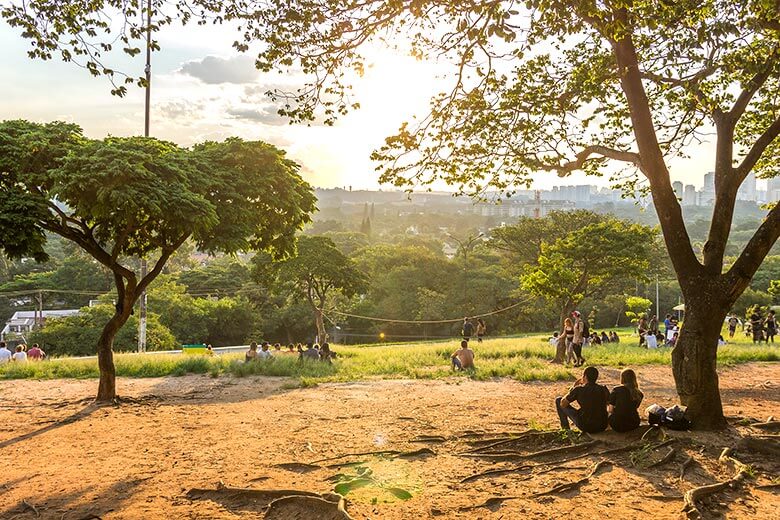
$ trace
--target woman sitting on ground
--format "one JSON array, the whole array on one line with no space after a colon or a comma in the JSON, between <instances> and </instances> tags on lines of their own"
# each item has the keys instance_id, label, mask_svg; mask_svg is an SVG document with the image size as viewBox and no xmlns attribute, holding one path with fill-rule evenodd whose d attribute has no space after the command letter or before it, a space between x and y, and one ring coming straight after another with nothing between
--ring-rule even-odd
<instances>
[{"instance_id":1,"label":"woman sitting on ground","mask_svg":"<svg viewBox=\"0 0 780 520\"><path fill-rule=\"evenodd\" d=\"M329 344L326 342L321 346L320 353L320 361L326 362L332 365L332 360L336 358L336 353L330 350Z\"/></svg>"},{"instance_id":2,"label":"woman sitting on ground","mask_svg":"<svg viewBox=\"0 0 780 520\"><path fill-rule=\"evenodd\" d=\"M257 348L257 343L255 342L251 342L249 349L250 350L246 352L245 357L245 362L251 362L256 360L258 355Z\"/></svg>"},{"instance_id":3,"label":"woman sitting on ground","mask_svg":"<svg viewBox=\"0 0 780 520\"><path fill-rule=\"evenodd\" d=\"M614 331L610 331L610 343L619 343L620 341L618 334Z\"/></svg>"},{"instance_id":4,"label":"woman sitting on ground","mask_svg":"<svg viewBox=\"0 0 780 520\"><path fill-rule=\"evenodd\" d=\"M610 427L617 432L627 432L636 429L640 423L640 417L638 412L638 408L643 400L643 394L639 389L635 372L630 369L624 369L620 375L621 385L614 388L609 397L609 403L608 407Z\"/></svg>"},{"instance_id":5,"label":"woman sitting on ground","mask_svg":"<svg viewBox=\"0 0 780 520\"><path fill-rule=\"evenodd\" d=\"M609 337L605 331L602 331L601 334L601 342L602 344L606 344L610 342L610 338Z\"/></svg>"}]
</instances>

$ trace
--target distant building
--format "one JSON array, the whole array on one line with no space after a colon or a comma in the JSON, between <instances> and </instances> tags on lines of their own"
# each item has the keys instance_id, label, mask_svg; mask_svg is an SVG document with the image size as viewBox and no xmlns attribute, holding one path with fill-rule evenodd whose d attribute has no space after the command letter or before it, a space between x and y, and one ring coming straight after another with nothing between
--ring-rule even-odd
<instances>
[{"instance_id":1,"label":"distant building","mask_svg":"<svg viewBox=\"0 0 780 520\"><path fill-rule=\"evenodd\" d=\"M768 179L767 184L767 190L766 201L771 202L780 200L780 176Z\"/></svg>"},{"instance_id":2,"label":"distant building","mask_svg":"<svg viewBox=\"0 0 780 520\"><path fill-rule=\"evenodd\" d=\"M40 317L40 327L45 326L47 318L58 318L78 315L80 311L76 309L68 310L44 310L40 313L37 311L16 311L13 315L6 323L0 334L0 340L6 341L11 339L22 338L26 334L30 333L36 325L36 317Z\"/></svg>"},{"instance_id":3,"label":"distant building","mask_svg":"<svg viewBox=\"0 0 780 520\"><path fill-rule=\"evenodd\" d=\"M704 177L704 184L700 196L699 205L708 205L712 203L715 199L715 172L707 172Z\"/></svg>"},{"instance_id":4,"label":"distant building","mask_svg":"<svg viewBox=\"0 0 780 520\"><path fill-rule=\"evenodd\" d=\"M516 218L524 216L531 217L539 216L543 217L554 211L570 211L576 209L576 205L572 202L567 200L542 200L538 202L526 200L506 200L499 203L485 204L478 204L474 205L474 212L483 216L491 216Z\"/></svg>"},{"instance_id":5,"label":"distant building","mask_svg":"<svg viewBox=\"0 0 780 520\"><path fill-rule=\"evenodd\" d=\"M697 205L697 193L696 189L694 185L686 185L683 190L682 203L685 206L693 206Z\"/></svg>"},{"instance_id":6,"label":"distant building","mask_svg":"<svg viewBox=\"0 0 780 520\"><path fill-rule=\"evenodd\" d=\"M683 196L683 183L679 181L675 181L672 185L675 193L678 199L681 199Z\"/></svg>"},{"instance_id":7,"label":"distant building","mask_svg":"<svg viewBox=\"0 0 780 520\"><path fill-rule=\"evenodd\" d=\"M748 201L757 201L757 180L754 173L750 172L746 177L739 189L737 195L737 200Z\"/></svg>"}]
</instances>

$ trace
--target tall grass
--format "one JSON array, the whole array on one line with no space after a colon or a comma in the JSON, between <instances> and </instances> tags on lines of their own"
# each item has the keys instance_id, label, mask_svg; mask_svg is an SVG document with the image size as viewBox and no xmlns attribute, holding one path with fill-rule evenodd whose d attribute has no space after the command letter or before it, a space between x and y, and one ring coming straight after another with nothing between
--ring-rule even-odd
<instances>
[{"instance_id":1,"label":"tall grass","mask_svg":"<svg viewBox=\"0 0 780 520\"><path fill-rule=\"evenodd\" d=\"M349 346L333 347L339 355L333 365L316 362L299 362L296 355L281 353L272 361L243 362L243 354L233 354L211 357L204 356L117 354L115 358L118 376L143 377L178 376L189 374L231 375L237 377L254 376L280 376L297 378L304 385L326 382L350 381L374 378L436 379L455 375L480 380L507 377L523 381L545 381L568 380L575 378L575 370L548 363L554 352L544 336L536 336L516 338L492 339L475 345L477 371L456 373L451 372L449 359L458 342L416 343L397 345ZM622 344L587 347L583 353L589 364L615 367L653 365L669 365L672 351L667 348L649 350L636 346L637 340L624 333ZM0 379L30 378L39 379L70 378L96 378L99 374L96 360L62 358L35 363L3 365L0 369ZM739 337L731 344L720 348L718 360L721 367L755 361L780 361L780 346L752 346L747 338Z\"/></svg>"}]
</instances>

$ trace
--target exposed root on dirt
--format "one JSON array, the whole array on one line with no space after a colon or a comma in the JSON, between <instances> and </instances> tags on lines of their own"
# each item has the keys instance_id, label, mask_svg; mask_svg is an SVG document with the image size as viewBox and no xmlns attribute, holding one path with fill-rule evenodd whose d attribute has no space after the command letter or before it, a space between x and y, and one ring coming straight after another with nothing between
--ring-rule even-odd
<instances>
[{"instance_id":1,"label":"exposed root on dirt","mask_svg":"<svg viewBox=\"0 0 780 520\"><path fill-rule=\"evenodd\" d=\"M674 460L678 451L673 447L672 447L666 455L657 461L647 466L649 468L653 468L661 466L666 464Z\"/></svg>"},{"instance_id":2,"label":"exposed root on dirt","mask_svg":"<svg viewBox=\"0 0 780 520\"><path fill-rule=\"evenodd\" d=\"M36 507L27 501L27 500L23 499L22 502L23 507L24 506L25 510L30 510L34 513L36 517L40 517L40 513Z\"/></svg>"},{"instance_id":3,"label":"exposed root on dirt","mask_svg":"<svg viewBox=\"0 0 780 520\"><path fill-rule=\"evenodd\" d=\"M750 427L772 432L780 432L780 421L768 421L766 422L753 423L749 425Z\"/></svg>"},{"instance_id":4,"label":"exposed root on dirt","mask_svg":"<svg viewBox=\"0 0 780 520\"><path fill-rule=\"evenodd\" d=\"M483 440L468 442L475 447L463 453L476 453L488 450L518 442L530 437L544 437L555 438L559 437L559 433L556 431L549 431L527 430L508 437L487 439Z\"/></svg>"},{"instance_id":5,"label":"exposed root on dirt","mask_svg":"<svg viewBox=\"0 0 780 520\"><path fill-rule=\"evenodd\" d=\"M294 518L315 518L323 520L352 520L345 508L345 503L342 496L334 493L317 493L301 490L266 490L246 488L233 488L221 486L216 489L192 489L185 495L191 500L212 500L221 502L226 505L236 507L249 505L260 511L264 511L264 519L269 520L278 520Z\"/></svg>"},{"instance_id":6,"label":"exposed root on dirt","mask_svg":"<svg viewBox=\"0 0 780 520\"><path fill-rule=\"evenodd\" d=\"M683 481L686 473L687 469L694 461L693 457L689 456L687 456L685 460L681 463L680 471L680 475L679 477L680 481Z\"/></svg>"},{"instance_id":7,"label":"exposed root on dirt","mask_svg":"<svg viewBox=\"0 0 780 520\"><path fill-rule=\"evenodd\" d=\"M315 464L311 464L295 462L291 462L289 463L284 463L276 464L272 467L274 467L297 473L306 473L310 472L315 471L322 468L321 466Z\"/></svg>"},{"instance_id":8,"label":"exposed root on dirt","mask_svg":"<svg viewBox=\"0 0 780 520\"><path fill-rule=\"evenodd\" d=\"M443 436L435 435L419 435L410 440L410 442L419 443L443 443L448 440Z\"/></svg>"},{"instance_id":9,"label":"exposed root on dirt","mask_svg":"<svg viewBox=\"0 0 780 520\"><path fill-rule=\"evenodd\" d=\"M746 479L751 477L748 466L735 459L730 456L731 452L731 448L725 448L721 454L718 460L722 462L730 462L734 463L736 470L735 476L726 481L704 486L697 487L687 491L684 495L684 506L683 511L689 519L701 520L703 516L697 505L697 501L708 496L715 494L739 484Z\"/></svg>"},{"instance_id":10,"label":"exposed root on dirt","mask_svg":"<svg viewBox=\"0 0 780 520\"><path fill-rule=\"evenodd\" d=\"M526 469L533 469L536 465L524 465L522 466L517 466L509 468L499 469L490 470L471 475L460 480L460 483L466 483L474 481L483 478L502 475L511 473L520 472Z\"/></svg>"},{"instance_id":11,"label":"exposed root on dirt","mask_svg":"<svg viewBox=\"0 0 780 520\"><path fill-rule=\"evenodd\" d=\"M744 437L737 443L737 448L744 451L753 452L757 452L774 457L780 457L780 443L777 439L769 438Z\"/></svg>"},{"instance_id":12,"label":"exposed root on dirt","mask_svg":"<svg viewBox=\"0 0 780 520\"><path fill-rule=\"evenodd\" d=\"M768 484L756 486L754 489L771 491L780 490L780 483L775 483L773 484Z\"/></svg>"},{"instance_id":13,"label":"exposed root on dirt","mask_svg":"<svg viewBox=\"0 0 780 520\"><path fill-rule=\"evenodd\" d=\"M481 451L474 453L467 452L460 454L461 456L483 458L487 458L497 460L522 460L539 458L566 453L582 451L588 450L598 444L599 441L595 440L569 446L552 448L535 452L525 453L514 451L487 453Z\"/></svg>"},{"instance_id":14,"label":"exposed root on dirt","mask_svg":"<svg viewBox=\"0 0 780 520\"><path fill-rule=\"evenodd\" d=\"M587 482L589 482L592 477L596 476L600 469L613 464L607 460L601 460L595 464L588 475L576 481L557 485L549 490L533 494L532 497L537 498L543 496L551 495L573 490L577 489Z\"/></svg>"},{"instance_id":15,"label":"exposed root on dirt","mask_svg":"<svg viewBox=\"0 0 780 520\"><path fill-rule=\"evenodd\" d=\"M422 448L420 449L411 451L385 450L380 450L364 452L349 453L317 460L310 463L310 465L315 465L320 463L342 459L349 457L378 456L389 456L393 458L412 458L423 457L437 454L429 448Z\"/></svg>"}]
</instances>

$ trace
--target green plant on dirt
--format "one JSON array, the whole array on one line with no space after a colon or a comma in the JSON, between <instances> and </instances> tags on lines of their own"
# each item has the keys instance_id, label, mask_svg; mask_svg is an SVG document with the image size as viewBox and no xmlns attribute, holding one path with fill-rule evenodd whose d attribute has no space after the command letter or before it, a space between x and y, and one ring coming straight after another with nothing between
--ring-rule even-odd
<instances>
[{"instance_id":1,"label":"green plant on dirt","mask_svg":"<svg viewBox=\"0 0 780 520\"><path fill-rule=\"evenodd\" d=\"M353 472L336 474L329 479L334 485L334 491L340 495L345 496L349 493L358 489L371 487L385 492L402 501L409 500L413 496L411 492L401 487L394 486L393 483L385 479L378 478L370 467L362 465L358 465L353 468ZM372 500L375 504L377 500L375 496Z\"/></svg>"},{"instance_id":2,"label":"green plant on dirt","mask_svg":"<svg viewBox=\"0 0 780 520\"><path fill-rule=\"evenodd\" d=\"M629 457L632 467L647 467L650 463L650 457L653 452L653 448L651 444L647 443L640 448L631 452Z\"/></svg>"}]
</instances>

